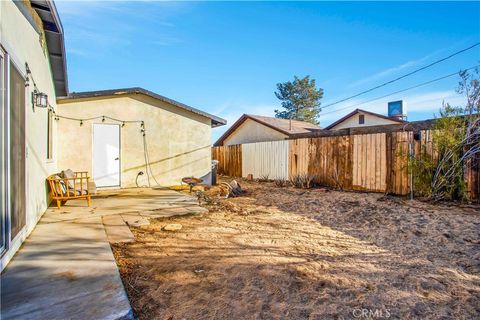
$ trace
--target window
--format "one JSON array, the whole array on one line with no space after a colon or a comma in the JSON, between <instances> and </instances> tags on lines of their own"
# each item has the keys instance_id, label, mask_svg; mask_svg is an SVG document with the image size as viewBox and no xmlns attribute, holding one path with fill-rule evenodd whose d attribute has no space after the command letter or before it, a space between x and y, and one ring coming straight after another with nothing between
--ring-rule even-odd
<instances>
[{"instance_id":1,"label":"window","mask_svg":"<svg viewBox=\"0 0 480 320\"><path fill-rule=\"evenodd\" d=\"M364 124L365 122L365 117L362 113L360 116L359 114L359 124Z\"/></svg>"},{"instance_id":2,"label":"window","mask_svg":"<svg viewBox=\"0 0 480 320\"><path fill-rule=\"evenodd\" d=\"M47 131L48 129L47 136L47 158L48 160L53 159L53 111L49 108L48 107L47 122Z\"/></svg>"}]
</instances>

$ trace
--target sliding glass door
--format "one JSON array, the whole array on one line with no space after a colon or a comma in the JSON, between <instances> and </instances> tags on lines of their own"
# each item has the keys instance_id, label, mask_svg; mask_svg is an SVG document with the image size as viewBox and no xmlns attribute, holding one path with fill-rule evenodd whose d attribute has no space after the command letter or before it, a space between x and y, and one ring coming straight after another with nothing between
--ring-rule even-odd
<instances>
[{"instance_id":1,"label":"sliding glass door","mask_svg":"<svg viewBox=\"0 0 480 320\"><path fill-rule=\"evenodd\" d=\"M6 162L6 120L7 116L6 109L6 96L5 92L6 88L5 82L6 78L5 57L3 52L0 47L0 119L0 211L0 255L6 250L6 214L7 202L6 169L7 171Z\"/></svg>"},{"instance_id":2,"label":"sliding glass door","mask_svg":"<svg viewBox=\"0 0 480 320\"><path fill-rule=\"evenodd\" d=\"M13 63L10 63L10 88L9 92L10 96L9 113L9 128L10 152L9 161L10 215L10 239L13 240L26 225L26 192L25 187L26 183L25 134L25 110L26 106L25 91L25 80Z\"/></svg>"},{"instance_id":3,"label":"sliding glass door","mask_svg":"<svg viewBox=\"0 0 480 320\"><path fill-rule=\"evenodd\" d=\"M23 230L26 225L26 144L25 138L26 120L26 100L25 79L13 63L9 61L8 55L0 46L0 161L0 255L3 255L9 247L11 242Z\"/></svg>"}]
</instances>

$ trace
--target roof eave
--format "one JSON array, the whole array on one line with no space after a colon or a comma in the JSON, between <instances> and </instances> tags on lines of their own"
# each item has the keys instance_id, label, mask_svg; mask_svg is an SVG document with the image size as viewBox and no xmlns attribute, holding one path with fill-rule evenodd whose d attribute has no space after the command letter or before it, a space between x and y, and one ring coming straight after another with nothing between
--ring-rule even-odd
<instances>
[{"instance_id":1,"label":"roof eave","mask_svg":"<svg viewBox=\"0 0 480 320\"><path fill-rule=\"evenodd\" d=\"M323 129L328 130L330 130L347 119L353 116L358 113L362 112L368 114L384 119L399 123L406 123L407 121L402 120L388 117L380 114L361 109L356 109L351 112L336 121Z\"/></svg>"},{"instance_id":2,"label":"roof eave","mask_svg":"<svg viewBox=\"0 0 480 320\"><path fill-rule=\"evenodd\" d=\"M57 97L63 97L68 96L68 86L67 67L63 27L56 7L53 1L49 0L30 0L32 7L42 19L48 51L55 91Z\"/></svg>"},{"instance_id":3,"label":"roof eave","mask_svg":"<svg viewBox=\"0 0 480 320\"><path fill-rule=\"evenodd\" d=\"M226 130L217 140L213 145L214 146L222 146L225 139L239 127L249 116L245 114L243 114L238 120L233 123L231 127Z\"/></svg>"},{"instance_id":4,"label":"roof eave","mask_svg":"<svg viewBox=\"0 0 480 320\"><path fill-rule=\"evenodd\" d=\"M174 100L166 97L145 89L138 87L132 88L116 89L110 90L106 90L83 92L74 92L70 93L67 97L61 97L57 99L60 102L68 103L76 100L93 98L110 97L117 97L123 95L143 94L144 95L167 103L188 111L202 116L211 119L211 127L214 128L224 125L228 122L224 119L208 113Z\"/></svg>"}]
</instances>

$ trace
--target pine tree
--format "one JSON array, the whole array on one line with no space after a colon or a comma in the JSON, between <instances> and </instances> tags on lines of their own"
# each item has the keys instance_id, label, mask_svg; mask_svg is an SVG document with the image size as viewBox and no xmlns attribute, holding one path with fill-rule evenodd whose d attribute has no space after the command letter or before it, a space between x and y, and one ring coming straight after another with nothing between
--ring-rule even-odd
<instances>
[{"instance_id":1,"label":"pine tree","mask_svg":"<svg viewBox=\"0 0 480 320\"><path fill-rule=\"evenodd\" d=\"M278 99L282 101L281 106L286 110L275 110L275 117L285 119L291 119L304 121L319 125L318 117L321 110L320 105L321 105L320 101L323 96L323 89L315 87L315 80L311 79L308 75L301 79L295 76L293 82L289 81L284 83L278 83L277 86L278 91L274 93Z\"/></svg>"}]
</instances>

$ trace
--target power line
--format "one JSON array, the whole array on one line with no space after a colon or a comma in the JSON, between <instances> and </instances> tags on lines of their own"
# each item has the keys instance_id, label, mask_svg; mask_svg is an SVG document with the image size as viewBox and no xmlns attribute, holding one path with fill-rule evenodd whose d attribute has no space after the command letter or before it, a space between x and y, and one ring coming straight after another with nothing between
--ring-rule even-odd
<instances>
[{"instance_id":1,"label":"power line","mask_svg":"<svg viewBox=\"0 0 480 320\"><path fill-rule=\"evenodd\" d=\"M412 75L428 68L462 53L471 49L479 45L480 45L480 41L478 43L466 48L456 52L448 56L438 60L420 68L408 73L394 79L381 84L351 96L334 102L322 107L322 108L326 108L337 104L346 101L377 89Z\"/></svg>"},{"instance_id":2,"label":"power line","mask_svg":"<svg viewBox=\"0 0 480 320\"><path fill-rule=\"evenodd\" d=\"M322 116L328 114L335 113L339 111L359 106L360 105L366 104L374 101L382 99L386 97L390 96L410 90L436 82L459 74L456 72L448 75L447 75L425 82L403 89L375 98L359 103L341 108L336 110L324 113L321 113L320 116ZM471 67L464 70L467 71L480 67L480 65L478 65Z\"/></svg>"}]
</instances>

